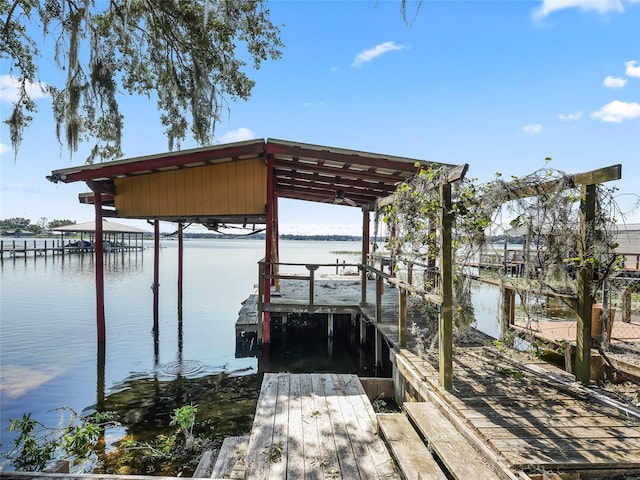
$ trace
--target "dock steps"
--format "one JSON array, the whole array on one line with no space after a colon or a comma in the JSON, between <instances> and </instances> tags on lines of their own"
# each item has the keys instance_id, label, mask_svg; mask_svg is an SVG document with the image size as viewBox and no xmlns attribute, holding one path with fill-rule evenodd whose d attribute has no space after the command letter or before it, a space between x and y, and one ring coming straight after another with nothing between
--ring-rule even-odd
<instances>
[{"instance_id":1,"label":"dock steps","mask_svg":"<svg viewBox=\"0 0 640 480\"><path fill-rule=\"evenodd\" d=\"M240 478L244 478L245 471L244 464L244 460L249 440L249 436L232 436L224 439L211 473L211 478L215 479L232 478L230 479Z\"/></svg>"},{"instance_id":2,"label":"dock steps","mask_svg":"<svg viewBox=\"0 0 640 480\"><path fill-rule=\"evenodd\" d=\"M404 413L377 413L377 419L380 432L388 446L405 480L448 480L446 476L417 432Z\"/></svg>"},{"instance_id":3,"label":"dock steps","mask_svg":"<svg viewBox=\"0 0 640 480\"><path fill-rule=\"evenodd\" d=\"M425 439L430 450L435 454L451 476L457 480L478 479L488 480L501 478L475 450L469 442L441 412L435 404L428 402L405 402L403 407L410 419Z\"/></svg>"}]
</instances>

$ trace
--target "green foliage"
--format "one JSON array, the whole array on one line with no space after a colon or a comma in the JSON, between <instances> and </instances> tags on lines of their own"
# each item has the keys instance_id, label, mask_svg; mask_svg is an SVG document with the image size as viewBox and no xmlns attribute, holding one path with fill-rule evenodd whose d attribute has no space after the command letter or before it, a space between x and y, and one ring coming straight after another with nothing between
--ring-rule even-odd
<instances>
[{"instance_id":1,"label":"green foliage","mask_svg":"<svg viewBox=\"0 0 640 480\"><path fill-rule=\"evenodd\" d=\"M179 146L189 133L201 146L212 143L216 124L229 100L248 99L254 84L245 72L247 58L257 70L263 61L280 58L282 45L278 28L272 24L264 0L240 0L220 2L212 0L185 1L117 0L106 2L63 0L0 0L0 16L3 20L0 36L0 56L6 64L4 70L15 77L19 87L19 96L8 119L11 142L16 152L37 108L30 92L30 86L39 82L39 66L42 58L54 58L65 79L60 85L39 84L51 96L58 140L74 153L80 142L92 138L96 141L87 161L121 157L121 140L124 120L119 108L119 97L123 92L132 95L154 96L168 140L169 150ZM37 43L33 37L33 27L42 29L45 41Z\"/></svg>"},{"instance_id":2,"label":"green foliage","mask_svg":"<svg viewBox=\"0 0 640 480\"><path fill-rule=\"evenodd\" d=\"M58 428L48 428L40 422L31 418L31 414L23 414L22 418L11 419L7 431L18 431L18 435L13 441L13 447L7 457L16 469L26 471L38 471L43 469L48 462L59 456L63 456L75 462L79 462L88 458L93 454L105 425L113 423L104 414L87 417L80 416L70 408L61 408L62 413L70 413L65 426Z\"/></svg>"},{"instance_id":3,"label":"green foliage","mask_svg":"<svg viewBox=\"0 0 640 480\"><path fill-rule=\"evenodd\" d=\"M15 468L24 471L38 471L43 469L52 458L58 447L58 442L54 439L49 439L45 436L39 433L44 427L41 423L31 418L31 414L24 414L21 419L10 419L10 423L8 427L8 431L16 431L20 433L13 441L13 449L9 452L8 457Z\"/></svg>"},{"instance_id":4,"label":"green foliage","mask_svg":"<svg viewBox=\"0 0 640 480\"><path fill-rule=\"evenodd\" d=\"M66 219L64 220L58 219L54 219L47 224L47 228L51 229L63 226L71 225L76 224L76 222L71 220Z\"/></svg>"},{"instance_id":5,"label":"green foliage","mask_svg":"<svg viewBox=\"0 0 640 480\"><path fill-rule=\"evenodd\" d=\"M187 405L174 409L170 425L179 427L179 431L183 433L188 449L193 443L193 429L197 412L197 406L191 405Z\"/></svg>"}]
</instances>

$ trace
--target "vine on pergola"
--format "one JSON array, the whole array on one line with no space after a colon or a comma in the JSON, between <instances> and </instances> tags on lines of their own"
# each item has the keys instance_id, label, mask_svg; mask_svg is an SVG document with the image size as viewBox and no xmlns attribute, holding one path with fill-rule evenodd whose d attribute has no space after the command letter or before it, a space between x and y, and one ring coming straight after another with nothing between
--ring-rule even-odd
<instances>
[{"instance_id":1,"label":"vine on pergola","mask_svg":"<svg viewBox=\"0 0 640 480\"><path fill-rule=\"evenodd\" d=\"M577 292L576 270L588 263L594 270L594 281L591 286L593 297L600 289L604 281L618 267L618 257L615 252L616 218L621 213L614 199L616 189L597 184L596 216L585 232L593 232L593 237L585 237L580 230L580 204L582 197L580 186L572 183L572 176L550 167L548 157L544 167L524 177L511 177L508 181L498 172L494 180L478 186L474 179L464 179L452 185L454 223L453 227L454 269L454 324L459 330L472 324L474 320L470 297L473 275L469 265L477 264L481 253L491 238L506 236L515 229L526 239L522 254L528 256L525 260L525 271L521 278L509 277L508 281L522 298L529 291L561 293L576 297ZM435 179L443 176L441 168L422 169L414 178L400 186L394 194L392 205L385 207L384 218L392 234L388 247L397 264L416 262L434 266L439 254L439 213L440 205L438 189L433 187ZM427 291L433 290L435 286L431 276L422 286ZM498 269L495 274L498 280L507 281L505 270ZM527 302L521 302L529 319L533 313L528 310Z\"/></svg>"}]
</instances>

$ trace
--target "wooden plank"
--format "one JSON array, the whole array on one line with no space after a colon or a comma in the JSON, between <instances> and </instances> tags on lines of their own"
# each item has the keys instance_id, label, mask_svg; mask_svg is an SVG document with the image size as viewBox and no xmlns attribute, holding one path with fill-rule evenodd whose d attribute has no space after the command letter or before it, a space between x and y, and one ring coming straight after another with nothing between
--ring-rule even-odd
<instances>
[{"instance_id":1,"label":"wooden plank","mask_svg":"<svg viewBox=\"0 0 640 480\"><path fill-rule=\"evenodd\" d=\"M208 450L203 453L195 470L192 476L194 478L212 478L212 471L214 462L216 458L216 450Z\"/></svg>"},{"instance_id":2,"label":"wooden plank","mask_svg":"<svg viewBox=\"0 0 640 480\"><path fill-rule=\"evenodd\" d=\"M357 420L364 436L365 442L368 446L371 455L373 459L376 470L380 478L397 478L397 472L394 467L392 459L382 440L379 436L377 426L377 417L372 405L359 379L356 375L348 375L345 384L345 389L346 397L356 415Z\"/></svg>"},{"instance_id":3,"label":"wooden plank","mask_svg":"<svg viewBox=\"0 0 640 480\"><path fill-rule=\"evenodd\" d=\"M358 469L356 457L348 437L348 432L345 427L345 422L336 397L337 393L334 387L331 377L323 374L320 378L320 382L324 391L324 397L330 423L330 427L334 438L339 465L339 474L345 479L356 479L361 478ZM315 379L314 377L314 392L315 390Z\"/></svg>"},{"instance_id":4,"label":"wooden plank","mask_svg":"<svg viewBox=\"0 0 640 480\"><path fill-rule=\"evenodd\" d=\"M277 377L277 396L273 422L274 427L273 432L272 443L264 445L267 449L267 459L269 463L269 473L267 478L275 480L280 480L286 478L288 455L289 432L288 431L289 421L290 385L289 380L291 376L285 373L279 373Z\"/></svg>"},{"instance_id":5,"label":"wooden plank","mask_svg":"<svg viewBox=\"0 0 640 480\"><path fill-rule=\"evenodd\" d=\"M489 442L499 451L529 451L534 450L544 452L560 452L555 455L560 456L574 452L586 452L590 457L594 455L602 459L611 458L614 451L616 456L623 453L624 463L640 463L640 439L608 438L584 438L580 437L568 438L551 438L543 434L538 437L519 437L513 436L509 438L490 438Z\"/></svg>"},{"instance_id":6,"label":"wooden plank","mask_svg":"<svg viewBox=\"0 0 640 480\"><path fill-rule=\"evenodd\" d=\"M392 478L394 474L390 456L379 436L365 405L371 405L356 375L342 374L335 374L331 376L335 391L339 393L337 397L340 409L343 416L350 443L356 458L360 477L364 479L375 478Z\"/></svg>"},{"instance_id":7,"label":"wooden plank","mask_svg":"<svg viewBox=\"0 0 640 480\"><path fill-rule=\"evenodd\" d=\"M305 476L305 440L303 428L302 405L303 399L301 395L301 377L304 375L288 375L289 379L289 404L287 454L287 478L303 479Z\"/></svg>"},{"instance_id":8,"label":"wooden plank","mask_svg":"<svg viewBox=\"0 0 640 480\"><path fill-rule=\"evenodd\" d=\"M605 469L611 475L615 470L636 469L640 468L640 464L636 461L629 461L625 455L629 452L610 452L608 457L600 456L599 452L581 451L568 451L560 449L552 452L537 451L533 449L515 452L509 451L503 452L503 456L509 463L512 469L522 469L543 468L555 470L572 469L574 470L579 469L589 470L594 469Z\"/></svg>"},{"instance_id":9,"label":"wooden plank","mask_svg":"<svg viewBox=\"0 0 640 480\"><path fill-rule=\"evenodd\" d=\"M433 480L446 480L446 476L439 466L434 458L405 415L401 413L381 413L377 415L378 423L381 433L391 450L398 466L406 480L428 479Z\"/></svg>"},{"instance_id":10,"label":"wooden plank","mask_svg":"<svg viewBox=\"0 0 640 480\"><path fill-rule=\"evenodd\" d=\"M320 411L316 410L314 402L311 375L305 374L300 376L301 419L302 436L304 444L304 480L322 480L325 478L323 457L320 445L321 441L326 443L326 439L318 437L317 417L321 415Z\"/></svg>"},{"instance_id":11,"label":"wooden plank","mask_svg":"<svg viewBox=\"0 0 640 480\"><path fill-rule=\"evenodd\" d=\"M269 471L270 462L265 454L264 449L272 444L276 403L277 398L278 378L278 374L265 373L263 379L249 442L246 459L247 477L254 479L266 478Z\"/></svg>"},{"instance_id":12,"label":"wooden plank","mask_svg":"<svg viewBox=\"0 0 640 480\"><path fill-rule=\"evenodd\" d=\"M553 439L571 439L573 438L606 440L611 439L623 440L627 442L631 445L638 445L640 448L640 430L636 428L623 426L619 427L577 426L565 426L563 422L561 426L548 428L542 427L507 426L491 424L483 426L478 426L474 421L474 425L488 438L493 439L507 438L534 439L544 438Z\"/></svg>"},{"instance_id":13,"label":"wooden plank","mask_svg":"<svg viewBox=\"0 0 640 480\"><path fill-rule=\"evenodd\" d=\"M322 455L320 459L325 477L342 478L348 479L350 477L343 477L338 452L338 446L334 434L331 418L331 413L326 402L324 379L323 375L319 374L311 374L315 412L314 410L314 416L319 437Z\"/></svg>"},{"instance_id":14,"label":"wooden plank","mask_svg":"<svg viewBox=\"0 0 640 480\"><path fill-rule=\"evenodd\" d=\"M489 479L499 479L498 475L487 466L485 462L475 451L471 445L440 412L432 402L405 402L404 407L409 416L428 442L429 447L432 448L452 476L459 480L476 478Z\"/></svg>"},{"instance_id":15,"label":"wooden plank","mask_svg":"<svg viewBox=\"0 0 640 480\"><path fill-rule=\"evenodd\" d=\"M495 427L504 427L509 426L526 427L519 417L515 415L508 416L493 412L480 412L472 410L459 411L475 428L479 429ZM593 427L616 428L629 426L628 422L622 419L615 419L599 416L589 418L589 425L587 425L584 418L572 416L564 416L566 417L556 418L552 425L561 425L568 428L573 427L583 427L588 426ZM539 423L539 419L545 417L535 417L532 419Z\"/></svg>"},{"instance_id":16,"label":"wooden plank","mask_svg":"<svg viewBox=\"0 0 640 480\"><path fill-rule=\"evenodd\" d=\"M249 436L234 436L225 438L221 447L210 474L210 478L230 478L234 465L240 460L244 460L250 438Z\"/></svg>"},{"instance_id":17,"label":"wooden plank","mask_svg":"<svg viewBox=\"0 0 640 480\"><path fill-rule=\"evenodd\" d=\"M378 478L378 473L375 466L379 459L368 450L367 443L371 441L371 437L366 437L358 419L359 415L365 416L367 413L354 411L346 390L347 386L350 381L350 375L336 374L326 376L333 386L338 410L341 414L343 424L347 439L354 456L359 473L359 478L368 479ZM366 422L370 421L366 415ZM384 456L383 461L388 460ZM377 435L372 438L377 439Z\"/></svg>"}]
</instances>

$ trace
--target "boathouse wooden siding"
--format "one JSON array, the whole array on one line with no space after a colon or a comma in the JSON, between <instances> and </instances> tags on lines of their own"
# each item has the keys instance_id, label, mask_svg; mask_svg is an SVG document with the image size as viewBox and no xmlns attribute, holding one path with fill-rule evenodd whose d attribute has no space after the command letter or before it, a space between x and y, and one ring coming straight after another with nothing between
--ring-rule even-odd
<instances>
[{"instance_id":1,"label":"boathouse wooden siding","mask_svg":"<svg viewBox=\"0 0 640 480\"><path fill-rule=\"evenodd\" d=\"M229 215L264 215L267 201L267 168L262 158L228 162L127 177L113 180L116 188L115 205L119 216L125 218L151 218Z\"/></svg>"}]
</instances>

